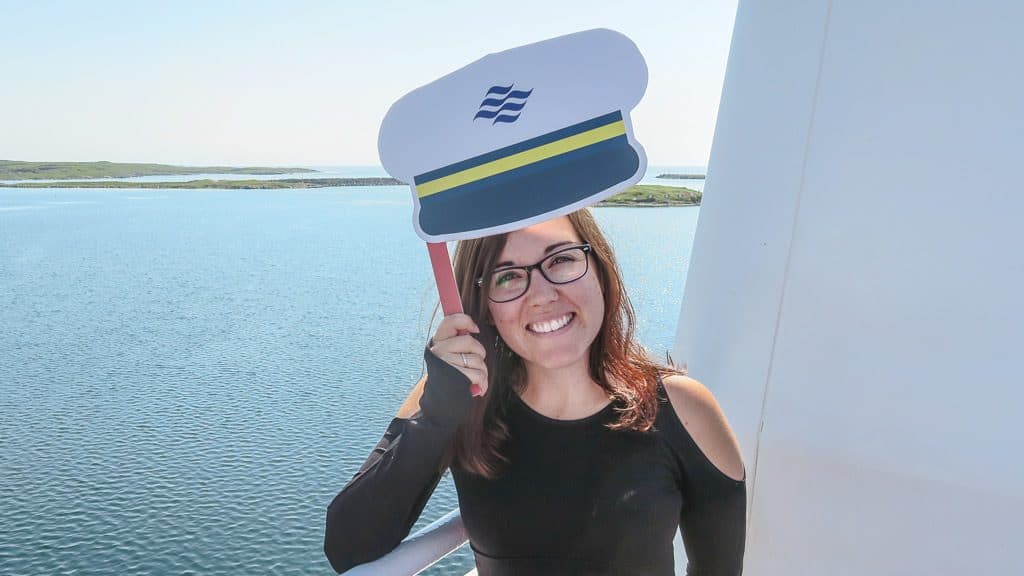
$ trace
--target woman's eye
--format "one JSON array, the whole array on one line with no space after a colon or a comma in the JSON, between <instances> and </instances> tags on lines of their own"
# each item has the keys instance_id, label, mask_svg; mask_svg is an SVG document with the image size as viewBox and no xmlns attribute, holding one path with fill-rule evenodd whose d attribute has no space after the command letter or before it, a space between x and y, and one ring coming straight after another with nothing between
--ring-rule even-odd
<instances>
[{"instance_id":1,"label":"woman's eye","mask_svg":"<svg viewBox=\"0 0 1024 576\"><path fill-rule=\"evenodd\" d=\"M494 284L499 287L504 286L521 278L521 273L518 271L504 271L496 274Z\"/></svg>"},{"instance_id":2,"label":"woman's eye","mask_svg":"<svg viewBox=\"0 0 1024 576\"><path fill-rule=\"evenodd\" d=\"M578 260L572 256L574 255L565 254L561 255L558 255L552 258L549 265L554 266L560 264L575 262Z\"/></svg>"}]
</instances>

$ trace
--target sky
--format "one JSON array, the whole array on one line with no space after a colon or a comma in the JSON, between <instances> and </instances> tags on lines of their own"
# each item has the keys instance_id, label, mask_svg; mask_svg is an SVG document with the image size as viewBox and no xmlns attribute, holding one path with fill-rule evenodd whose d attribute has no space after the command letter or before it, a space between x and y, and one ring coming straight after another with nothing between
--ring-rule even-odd
<instances>
[{"instance_id":1,"label":"sky","mask_svg":"<svg viewBox=\"0 0 1024 576\"><path fill-rule=\"evenodd\" d=\"M644 145L651 165L705 166L709 156L736 8L736 0L616 1L547 0L492 3L461 1L254 1L94 2L0 0L0 160L153 162L192 165L285 165L302 166L379 165L376 144L380 121L392 103L407 92L493 52L581 30L604 26L624 33L638 45L650 68L647 93L632 114L635 136Z\"/></svg>"}]
</instances>

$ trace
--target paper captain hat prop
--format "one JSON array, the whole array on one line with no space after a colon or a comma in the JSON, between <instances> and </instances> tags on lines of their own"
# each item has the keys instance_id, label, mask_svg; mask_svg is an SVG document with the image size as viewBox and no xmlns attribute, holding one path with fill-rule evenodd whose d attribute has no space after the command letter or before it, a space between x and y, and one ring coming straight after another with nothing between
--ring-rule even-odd
<instances>
[{"instance_id":1,"label":"paper captain hat prop","mask_svg":"<svg viewBox=\"0 0 1024 576\"><path fill-rule=\"evenodd\" d=\"M633 135L629 112L640 100L647 85L647 67L636 45L621 33L598 28L491 54L411 92L392 105L381 125L378 146L382 166L395 178L410 185L415 203L414 224L417 234L430 243L478 237L517 229L577 210L626 189L641 178L646 168L646 154Z\"/></svg>"}]
</instances>

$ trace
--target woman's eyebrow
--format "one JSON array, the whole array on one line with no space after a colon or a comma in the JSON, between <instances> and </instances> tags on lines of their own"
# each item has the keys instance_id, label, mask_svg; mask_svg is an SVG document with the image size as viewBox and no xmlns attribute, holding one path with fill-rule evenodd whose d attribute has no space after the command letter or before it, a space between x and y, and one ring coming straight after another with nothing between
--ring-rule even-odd
<instances>
[{"instance_id":1,"label":"woman's eyebrow","mask_svg":"<svg viewBox=\"0 0 1024 576\"><path fill-rule=\"evenodd\" d=\"M568 241L562 241L552 244L545 248L544 253L546 255L556 249L562 246L575 244L579 242ZM499 268L507 266L515 266L514 262L508 261L503 261L495 265L495 268Z\"/></svg>"}]
</instances>

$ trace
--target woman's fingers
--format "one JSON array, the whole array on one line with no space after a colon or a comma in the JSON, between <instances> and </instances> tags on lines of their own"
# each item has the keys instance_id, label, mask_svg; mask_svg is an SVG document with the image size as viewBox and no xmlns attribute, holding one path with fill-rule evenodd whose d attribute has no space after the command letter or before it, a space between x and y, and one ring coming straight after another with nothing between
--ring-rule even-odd
<instances>
[{"instance_id":1,"label":"woman's fingers","mask_svg":"<svg viewBox=\"0 0 1024 576\"><path fill-rule=\"evenodd\" d=\"M486 352L484 347L474 336L466 334L466 335L455 336L445 340L439 340L435 339L432 348L435 352L439 350L445 353L456 353L461 352L470 353L485 358Z\"/></svg>"},{"instance_id":2,"label":"woman's fingers","mask_svg":"<svg viewBox=\"0 0 1024 576\"><path fill-rule=\"evenodd\" d=\"M488 380L487 367L485 362L486 352L484 346L469 333L478 333L479 329L471 317L465 314L454 314L443 319L434 335L430 349L437 356L463 373L471 382L470 389L474 396L481 396L486 393Z\"/></svg>"},{"instance_id":3,"label":"woman's fingers","mask_svg":"<svg viewBox=\"0 0 1024 576\"><path fill-rule=\"evenodd\" d=\"M487 367L483 358L476 354L466 353L449 353L442 356L444 360L455 367L470 370L476 370L484 372L486 376Z\"/></svg>"},{"instance_id":4,"label":"woman's fingers","mask_svg":"<svg viewBox=\"0 0 1024 576\"><path fill-rule=\"evenodd\" d=\"M473 336L469 334L460 334L462 335L450 334L446 338L442 331L440 326L438 331L432 339L430 349L441 358L446 354L456 354L460 353L471 354L479 357L482 362L486 356L486 351L483 345Z\"/></svg>"},{"instance_id":5,"label":"woman's fingers","mask_svg":"<svg viewBox=\"0 0 1024 576\"><path fill-rule=\"evenodd\" d=\"M434 336L434 342L448 339L457 335L461 331L468 333L479 333L479 328L469 315L462 313L458 313L444 317L439 324Z\"/></svg>"},{"instance_id":6,"label":"woman's fingers","mask_svg":"<svg viewBox=\"0 0 1024 576\"><path fill-rule=\"evenodd\" d=\"M487 391L488 375L483 346L471 336L466 335L452 338L435 344L431 351L437 356L460 371L474 384L478 384L479 390L474 390L474 395L481 395Z\"/></svg>"},{"instance_id":7,"label":"woman's fingers","mask_svg":"<svg viewBox=\"0 0 1024 576\"><path fill-rule=\"evenodd\" d=\"M488 374L486 365L480 357L476 355L464 353L447 354L443 359L465 375L471 381L471 391L473 391L475 396L485 394L488 387ZM477 391L472 389L473 385L477 386Z\"/></svg>"},{"instance_id":8,"label":"woman's fingers","mask_svg":"<svg viewBox=\"0 0 1024 576\"><path fill-rule=\"evenodd\" d=\"M488 388L488 374L487 367L482 357L477 354L464 352L448 352L440 351L436 346L431 350L438 358L447 363L463 374L470 382L470 391L473 396L483 396Z\"/></svg>"}]
</instances>

